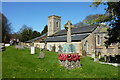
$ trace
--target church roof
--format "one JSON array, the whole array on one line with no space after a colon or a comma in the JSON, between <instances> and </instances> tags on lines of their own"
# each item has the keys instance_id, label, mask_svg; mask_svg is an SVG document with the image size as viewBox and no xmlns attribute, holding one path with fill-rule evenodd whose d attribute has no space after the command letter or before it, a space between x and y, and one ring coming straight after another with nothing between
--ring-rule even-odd
<instances>
[{"instance_id":1,"label":"church roof","mask_svg":"<svg viewBox=\"0 0 120 80\"><path fill-rule=\"evenodd\" d=\"M93 32L97 27L99 25L95 24L93 25L92 25L81 27L75 27L71 30L71 34L76 34L89 33ZM56 36L67 35L67 32L64 28L64 30L62 30L50 36Z\"/></svg>"},{"instance_id":2,"label":"church roof","mask_svg":"<svg viewBox=\"0 0 120 80\"><path fill-rule=\"evenodd\" d=\"M44 37L45 36L47 36L47 33L46 33L42 35L33 39L27 41L25 42L30 43L34 41Z\"/></svg>"},{"instance_id":3,"label":"church roof","mask_svg":"<svg viewBox=\"0 0 120 80\"><path fill-rule=\"evenodd\" d=\"M65 36L58 36L48 37L43 41L48 42L67 42L67 35L63 35ZM80 41L87 37L89 34L74 34L76 35L72 35L72 36L71 39L72 37L72 42L76 41Z\"/></svg>"},{"instance_id":4,"label":"church roof","mask_svg":"<svg viewBox=\"0 0 120 80\"><path fill-rule=\"evenodd\" d=\"M87 37L89 34L86 33L91 33L92 32L96 29L98 25L97 24L93 24L95 25L91 25L82 27L74 27L71 31L72 37L72 41L80 41ZM58 32L56 32L56 33L52 35L47 37L47 38L42 41L45 42L66 42L67 40L67 32L64 28L64 30L62 30ZM29 43L34 42L36 40L41 38L48 35L46 34L48 33L44 34L42 36L29 40L25 42Z\"/></svg>"}]
</instances>

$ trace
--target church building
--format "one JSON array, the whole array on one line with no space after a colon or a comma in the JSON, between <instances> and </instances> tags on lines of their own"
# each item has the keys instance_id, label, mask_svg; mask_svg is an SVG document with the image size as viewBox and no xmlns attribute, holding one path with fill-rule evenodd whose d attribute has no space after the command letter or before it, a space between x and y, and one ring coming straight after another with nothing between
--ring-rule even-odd
<instances>
[{"instance_id":1,"label":"church building","mask_svg":"<svg viewBox=\"0 0 120 80\"><path fill-rule=\"evenodd\" d=\"M106 39L105 40L105 36L107 36L107 32L106 31L102 31L103 27L104 29L105 24L93 24L95 25L91 25L80 27L75 27L71 29L71 37L72 43L76 48L76 53L80 53L82 55L91 55L96 52L98 53L98 52L102 54L100 55L117 55L119 51L118 46L119 45L115 44L110 45L107 49L104 44L104 43ZM45 48L46 48L50 51L55 50L53 51L59 52L60 50L67 41L67 33L66 29L61 30L61 17L59 16L53 15L48 17L48 32L45 34L41 36L34 39L30 40L26 42L26 45L29 45L31 42L35 47L42 48L40 49Z\"/></svg>"}]
</instances>

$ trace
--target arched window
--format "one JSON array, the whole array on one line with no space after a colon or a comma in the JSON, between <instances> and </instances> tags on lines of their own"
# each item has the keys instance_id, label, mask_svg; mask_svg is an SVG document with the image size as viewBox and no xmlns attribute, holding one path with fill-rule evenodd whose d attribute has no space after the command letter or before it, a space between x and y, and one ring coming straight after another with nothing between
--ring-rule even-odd
<instances>
[{"instance_id":1,"label":"arched window","mask_svg":"<svg viewBox=\"0 0 120 80\"><path fill-rule=\"evenodd\" d=\"M59 27L59 23L57 21L56 23L56 27Z\"/></svg>"},{"instance_id":2,"label":"arched window","mask_svg":"<svg viewBox=\"0 0 120 80\"><path fill-rule=\"evenodd\" d=\"M89 50L88 45L89 47L88 41L85 42L86 51L88 54Z\"/></svg>"},{"instance_id":3,"label":"arched window","mask_svg":"<svg viewBox=\"0 0 120 80\"><path fill-rule=\"evenodd\" d=\"M98 44L100 44L100 36L98 34L97 38L98 42L97 40Z\"/></svg>"}]
</instances>

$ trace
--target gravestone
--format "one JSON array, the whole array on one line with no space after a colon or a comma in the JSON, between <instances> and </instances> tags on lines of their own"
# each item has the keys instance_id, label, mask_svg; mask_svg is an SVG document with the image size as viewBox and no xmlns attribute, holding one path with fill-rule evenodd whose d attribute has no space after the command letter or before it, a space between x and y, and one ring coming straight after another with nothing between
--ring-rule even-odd
<instances>
[{"instance_id":1,"label":"gravestone","mask_svg":"<svg viewBox=\"0 0 120 80\"><path fill-rule=\"evenodd\" d=\"M31 47L31 54L35 54L35 47Z\"/></svg>"},{"instance_id":2,"label":"gravestone","mask_svg":"<svg viewBox=\"0 0 120 80\"><path fill-rule=\"evenodd\" d=\"M104 61L107 62L107 55L104 55Z\"/></svg>"},{"instance_id":3,"label":"gravestone","mask_svg":"<svg viewBox=\"0 0 120 80\"><path fill-rule=\"evenodd\" d=\"M99 61L99 60L101 57L101 53L100 52L96 52L95 55L94 61Z\"/></svg>"},{"instance_id":4,"label":"gravestone","mask_svg":"<svg viewBox=\"0 0 120 80\"><path fill-rule=\"evenodd\" d=\"M24 49L24 46L19 45L15 45L15 48L18 49Z\"/></svg>"},{"instance_id":5,"label":"gravestone","mask_svg":"<svg viewBox=\"0 0 120 80\"><path fill-rule=\"evenodd\" d=\"M62 49L63 49L61 45L59 45L58 48L58 53L62 53Z\"/></svg>"},{"instance_id":6,"label":"gravestone","mask_svg":"<svg viewBox=\"0 0 120 80\"><path fill-rule=\"evenodd\" d=\"M40 58L44 58L45 55L43 55L45 54L40 52L39 56L37 57Z\"/></svg>"}]
</instances>

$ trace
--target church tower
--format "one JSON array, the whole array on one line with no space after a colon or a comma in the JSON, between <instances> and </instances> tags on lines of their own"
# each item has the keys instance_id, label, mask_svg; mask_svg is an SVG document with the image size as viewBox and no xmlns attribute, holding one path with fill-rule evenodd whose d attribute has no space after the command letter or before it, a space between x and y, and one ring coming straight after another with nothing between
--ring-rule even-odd
<instances>
[{"instance_id":1,"label":"church tower","mask_svg":"<svg viewBox=\"0 0 120 80\"><path fill-rule=\"evenodd\" d=\"M61 17L60 16L52 15L53 16L49 16L48 19L48 34L47 35L49 36L61 30Z\"/></svg>"}]
</instances>

